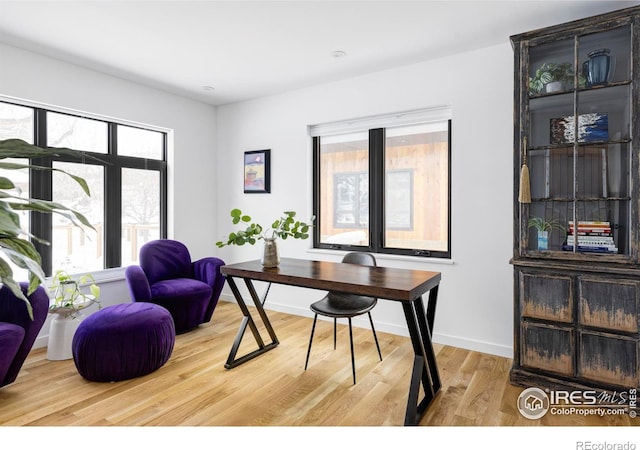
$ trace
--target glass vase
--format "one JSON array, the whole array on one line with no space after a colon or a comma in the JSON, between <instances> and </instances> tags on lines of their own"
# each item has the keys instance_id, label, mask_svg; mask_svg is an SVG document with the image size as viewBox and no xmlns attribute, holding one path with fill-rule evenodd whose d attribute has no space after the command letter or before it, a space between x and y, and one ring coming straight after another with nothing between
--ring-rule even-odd
<instances>
[{"instance_id":1,"label":"glass vase","mask_svg":"<svg viewBox=\"0 0 640 450\"><path fill-rule=\"evenodd\" d=\"M264 243L262 259L261 260L263 267L268 268L277 267L280 261L277 243L276 238L265 238Z\"/></svg>"}]
</instances>

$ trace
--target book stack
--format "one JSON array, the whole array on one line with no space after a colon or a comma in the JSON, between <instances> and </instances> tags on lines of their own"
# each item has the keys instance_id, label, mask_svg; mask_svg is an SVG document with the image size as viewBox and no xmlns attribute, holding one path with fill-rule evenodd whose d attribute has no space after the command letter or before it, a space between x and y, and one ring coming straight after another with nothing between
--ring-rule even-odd
<instances>
[{"instance_id":1,"label":"book stack","mask_svg":"<svg viewBox=\"0 0 640 450\"><path fill-rule=\"evenodd\" d=\"M582 252L617 253L618 249L614 242L610 222L600 221L578 221L578 225L576 230L573 221L569 221L569 225L567 237L567 243L563 245L563 249L569 251L574 251L575 235L577 238L577 243L578 247L577 251Z\"/></svg>"}]
</instances>

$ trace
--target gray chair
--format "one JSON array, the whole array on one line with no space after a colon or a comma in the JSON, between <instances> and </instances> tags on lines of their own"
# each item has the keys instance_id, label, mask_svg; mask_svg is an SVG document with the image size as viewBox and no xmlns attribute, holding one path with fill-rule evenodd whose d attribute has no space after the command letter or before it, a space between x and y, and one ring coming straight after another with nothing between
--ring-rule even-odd
<instances>
[{"instance_id":1,"label":"gray chair","mask_svg":"<svg viewBox=\"0 0 640 450\"><path fill-rule=\"evenodd\" d=\"M318 315L334 318L334 350L336 347L336 332L337 318L347 318L349 326L350 345L353 379L353 383L356 384L356 378L352 326L352 318L366 313L368 314L380 361L382 361L381 353L372 318L370 312L377 304L377 298L371 297L334 292L330 292L322 299L313 303L310 307L315 314L305 364L305 371L307 368L316 324ZM351 252L344 256L342 262L370 266L376 266L376 261L374 256L370 253L358 252Z\"/></svg>"}]
</instances>

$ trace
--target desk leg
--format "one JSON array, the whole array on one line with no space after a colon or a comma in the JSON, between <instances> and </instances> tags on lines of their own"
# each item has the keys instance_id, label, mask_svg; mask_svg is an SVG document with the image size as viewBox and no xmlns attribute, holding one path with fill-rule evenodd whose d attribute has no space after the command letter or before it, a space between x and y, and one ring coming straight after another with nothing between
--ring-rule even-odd
<instances>
[{"instance_id":1,"label":"desk leg","mask_svg":"<svg viewBox=\"0 0 640 450\"><path fill-rule=\"evenodd\" d=\"M434 350L432 345L431 336L437 298L437 286L430 291L428 308L426 314L421 296L411 302L402 304L415 354L404 425L417 425L441 387ZM420 383L424 391L424 398L419 401Z\"/></svg>"},{"instance_id":2,"label":"desk leg","mask_svg":"<svg viewBox=\"0 0 640 450\"><path fill-rule=\"evenodd\" d=\"M437 363L432 344L432 335L434 323L436 306L437 302L438 286L430 289L426 315L427 322L423 323L429 327L421 330L421 333L428 336L427 360L431 373L434 391L436 393L441 389L441 383L437 367ZM424 317L425 315L422 302L416 307L421 309L418 313L419 316Z\"/></svg>"},{"instance_id":3,"label":"desk leg","mask_svg":"<svg viewBox=\"0 0 640 450\"><path fill-rule=\"evenodd\" d=\"M231 289L244 316L236 336L226 363L224 368L231 369L276 347L279 343L267 315L264 310L263 306L266 300L272 283L269 283L262 299L259 298L250 279L245 279L245 283L260 317L264 324L272 340L270 344L265 344L245 302L233 278L227 275L227 282ZM248 325L259 348L237 359L236 356L246 330Z\"/></svg>"}]
</instances>

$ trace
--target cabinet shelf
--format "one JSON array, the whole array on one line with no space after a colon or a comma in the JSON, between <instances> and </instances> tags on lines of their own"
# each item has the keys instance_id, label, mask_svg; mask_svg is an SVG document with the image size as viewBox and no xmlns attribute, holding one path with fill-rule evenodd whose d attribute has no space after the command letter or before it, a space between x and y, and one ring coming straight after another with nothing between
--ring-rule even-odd
<instances>
[{"instance_id":1,"label":"cabinet shelf","mask_svg":"<svg viewBox=\"0 0 640 450\"><path fill-rule=\"evenodd\" d=\"M600 141L584 142L579 141L576 148L596 147L620 145L629 144L633 141L629 137L624 139L604 140ZM573 147L574 143L567 144L566 143L562 144L558 144L541 146L531 147L527 148L527 153L530 154L533 152L561 150L565 150L569 149Z\"/></svg>"},{"instance_id":2,"label":"cabinet shelf","mask_svg":"<svg viewBox=\"0 0 640 450\"><path fill-rule=\"evenodd\" d=\"M631 197L616 197L612 196L610 197L558 197L532 198L532 202L563 202L567 203L582 202L587 202L610 201L627 201L631 200Z\"/></svg>"},{"instance_id":3,"label":"cabinet shelf","mask_svg":"<svg viewBox=\"0 0 640 450\"><path fill-rule=\"evenodd\" d=\"M576 89L565 89L549 93L529 94L529 99L532 100L543 98L552 98L557 97L568 94L572 94L575 92L579 93L592 91L613 88L619 86L624 86L632 84L632 80L624 80L622 81L610 82L605 84L601 84L589 86L583 86Z\"/></svg>"}]
</instances>

